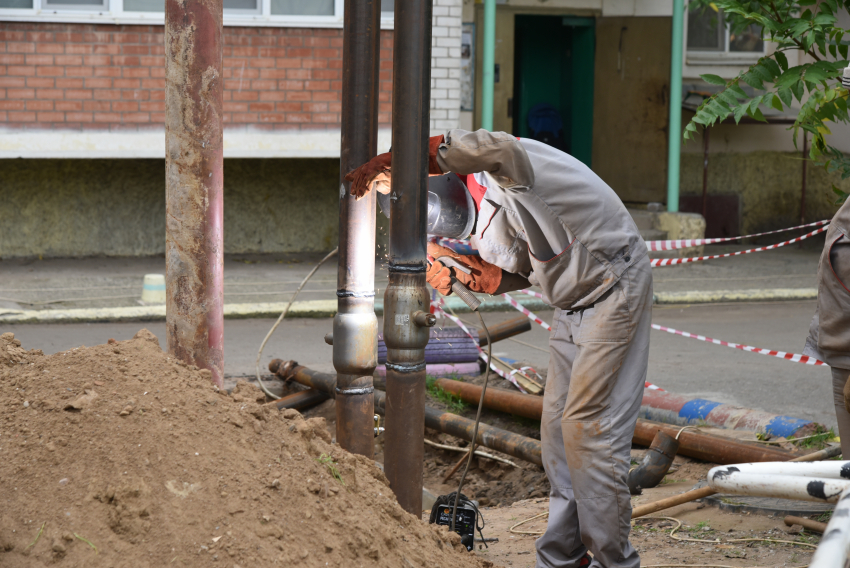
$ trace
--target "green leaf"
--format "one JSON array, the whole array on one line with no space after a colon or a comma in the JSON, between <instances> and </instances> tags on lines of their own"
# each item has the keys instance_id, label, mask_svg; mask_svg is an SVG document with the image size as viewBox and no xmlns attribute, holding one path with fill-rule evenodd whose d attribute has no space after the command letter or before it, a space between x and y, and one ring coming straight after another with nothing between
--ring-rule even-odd
<instances>
[{"instance_id":1,"label":"green leaf","mask_svg":"<svg viewBox=\"0 0 850 568\"><path fill-rule=\"evenodd\" d=\"M827 79L827 74L824 70L817 66L813 65L807 68L803 77L807 82L818 83Z\"/></svg>"},{"instance_id":2,"label":"green leaf","mask_svg":"<svg viewBox=\"0 0 850 568\"><path fill-rule=\"evenodd\" d=\"M686 131L697 132L697 129L694 123L693 122L689 122L686 126L685 129Z\"/></svg>"},{"instance_id":3,"label":"green leaf","mask_svg":"<svg viewBox=\"0 0 850 568\"><path fill-rule=\"evenodd\" d=\"M756 120L761 122L765 122L766 123L767 121L762 113L761 109L756 108L753 112L749 113L750 116Z\"/></svg>"},{"instance_id":4,"label":"green leaf","mask_svg":"<svg viewBox=\"0 0 850 568\"><path fill-rule=\"evenodd\" d=\"M773 54L776 60L783 71L788 71L788 62L787 58L783 52L778 51Z\"/></svg>"},{"instance_id":5,"label":"green leaf","mask_svg":"<svg viewBox=\"0 0 850 568\"><path fill-rule=\"evenodd\" d=\"M837 52L836 45L831 43L828 47L829 52L832 57L837 58Z\"/></svg>"},{"instance_id":6,"label":"green leaf","mask_svg":"<svg viewBox=\"0 0 850 568\"><path fill-rule=\"evenodd\" d=\"M731 108L738 106L738 99L727 89L717 94L717 98L719 99Z\"/></svg>"},{"instance_id":7,"label":"green leaf","mask_svg":"<svg viewBox=\"0 0 850 568\"><path fill-rule=\"evenodd\" d=\"M847 59L848 57L848 49L849 45L843 44L837 47L838 51L843 59Z\"/></svg>"},{"instance_id":8,"label":"green leaf","mask_svg":"<svg viewBox=\"0 0 850 568\"><path fill-rule=\"evenodd\" d=\"M783 88L785 89L780 89L775 92L785 106L790 107L792 100L792 94L789 88Z\"/></svg>"},{"instance_id":9,"label":"green leaf","mask_svg":"<svg viewBox=\"0 0 850 568\"><path fill-rule=\"evenodd\" d=\"M742 80L750 86L759 90L765 90L765 87L761 79L757 76L750 72L749 72L742 75Z\"/></svg>"},{"instance_id":10,"label":"green leaf","mask_svg":"<svg viewBox=\"0 0 850 568\"><path fill-rule=\"evenodd\" d=\"M812 22L816 25L831 25L838 21L836 17L830 14L821 13L816 16Z\"/></svg>"},{"instance_id":11,"label":"green leaf","mask_svg":"<svg viewBox=\"0 0 850 568\"><path fill-rule=\"evenodd\" d=\"M798 101L801 102L804 95L804 90L803 85L801 80L797 80L790 85L790 89Z\"/></svg>"},{"instance_id":12,"label":"green leaf","mask_svg":"<svg viewBox=\"0 0 850 568\"><path fill-rule=\"evenodd\" d=\"M749 106L748 104L743 104L735 109L734 114L734 118L737 125L743 116L747 113Z\"/></svg>"},{"instance_id":13,"label":"green leaf","mask_svg":"<svg viewBox=\"0 0 850 568\"><path fill-rule=\"evenodd\" d=\"M726 90L731 92L739 98L743 99L747 99L750 97L746 93L741 87L736 84L731 84Z\"/></svg>"},{"instance_id":14,"label":"green leaf","mask_svg":"<svg viewBox=\"0 0 850 568\"><path fill-rule=\"evenodd\" d=\"M771 102L771 106L775 109L779 111L783 111L783 106L781 101L777 95L773 95Z\"/></svg>"},{"instance_id":15,"label":"green leaf","mask_svg":"<svg viewBox=\"0 0 850 568\"><path fill-rule=\"evenodd\" d=\"M717 75L709 74L704 74L699 76L705 81L710 84L716 85L725 86L727 82L726 80Z\"/></svg>"},{"instance_id":16,"label":"green leaf","mask_svg":"<svg viewBox=\"0 0 850 568\"><path fill-rule=\"evenodd\" d=\"M769 73L771 78L763 80L769 81L773 81L777 76L781 75L782 71L776 61L770 58L766 58L762 61L762 65Z\"/></svg>"}]
</instances>

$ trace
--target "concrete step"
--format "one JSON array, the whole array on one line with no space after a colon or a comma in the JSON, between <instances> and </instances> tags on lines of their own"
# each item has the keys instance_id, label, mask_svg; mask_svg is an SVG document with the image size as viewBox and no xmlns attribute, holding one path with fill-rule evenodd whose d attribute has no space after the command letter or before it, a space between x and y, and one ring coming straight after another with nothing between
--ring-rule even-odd
<instances>
[{"instance_id":1,"label":"concrete step","mask_svg":"<svg viewBox=\"0 0 850 568\"><path fill-rule=\"evenodd\" d=\"M655 229L640 229L640 233L642 238L646 241L667 240L668 232Z\"/></svg>"}]
</instances>

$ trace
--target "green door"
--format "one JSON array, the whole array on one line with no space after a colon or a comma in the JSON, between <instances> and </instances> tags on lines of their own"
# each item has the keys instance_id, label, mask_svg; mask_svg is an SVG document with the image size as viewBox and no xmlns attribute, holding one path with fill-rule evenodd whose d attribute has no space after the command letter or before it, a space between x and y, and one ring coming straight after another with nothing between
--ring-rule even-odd
<instances>
[{"instance_id":1,"label":"green door","mask_svg":"<svg viewBox=\"0 0 850 568\"><path fill-rule=\"evenodd\" d=\"M518 136L539 139L568 153L590 166L591 160L593 113L593 79L595 36L595 19L557 16L517 15L515 19L515 59L513 115L513 133Z\"/></svg>"}]
</instances>

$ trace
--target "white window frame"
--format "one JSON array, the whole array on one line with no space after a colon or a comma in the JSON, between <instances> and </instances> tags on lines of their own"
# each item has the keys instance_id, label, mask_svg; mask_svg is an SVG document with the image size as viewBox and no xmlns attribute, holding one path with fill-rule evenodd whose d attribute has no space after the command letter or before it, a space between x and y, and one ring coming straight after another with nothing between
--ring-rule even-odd
<instances>
[{"instance_id":1,"label":"white window frame","mask_svg":"<svg viewBox=\"0 0 850 568\"><path fill-rule=\"evenodd\" d=\"M725 26L724 35L724 50L702 50L688 47L688 18L690 17L689 4L685 6L684 15L685 19L684 28L684 42L687 65L730 65L735 66L746 65L754 63L767 52L769 42L763 39L763 50L760 52L733 52L729 50L730 42L730 29L728 25Z\"/></svg>"},{"instance_id":2,"label":"white window frame","mask_svg":"<svg viewBox=\"0 0 850 568\"><path fill-rule=\"evenodd\" d=\"M105 0L105 8L81 6L45 8L46 0L33 0L33 9L18 9L0 8L0 21L42 22L61 23L89 23L130 25L137 24L141 25L164 24L164 12L141 12L123 11L123 0ZM271 0L259 0L261 8L259 13L251 13L244 11L225 11L224 18L224 26L263 27L343 28L344 0L334 0L334 16L270 15ZM381 19L381 29L393 29L393 13L383 11Z\"/></svg>"}]
</instances>

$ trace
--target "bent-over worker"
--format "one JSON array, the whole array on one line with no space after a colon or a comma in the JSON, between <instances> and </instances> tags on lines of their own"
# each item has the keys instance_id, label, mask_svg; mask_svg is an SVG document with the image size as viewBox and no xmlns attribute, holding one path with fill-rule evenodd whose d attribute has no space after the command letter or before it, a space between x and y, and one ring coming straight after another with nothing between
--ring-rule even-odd
<instances>
[{"instance_id":1,"label":"bent-over worker","mask_svg":"<svg viewBox=\"0 0 850 568\"><path fill-rule=\"evenodd\" d=\"M850 375L850 241L847 236L850 231L850 199L839 208L832 219L826 234L825 243L818 266L818 291L816 311L811 323L803 354L818 358L831 366L834 404L844 460L850 457Z\"/></svg>"},{"instance_id":2,"label":"bent-over worker","mask_svg":"<svg viewBox=\"0 0 850 568\"><path fill-rule=\"evenodd\" d=\"M499 132L452 130L447 136L430 139L429 174L436 175L452 172L463 178L479 210L472 241L481 257L459 255L431 243L427 250L433 258L449 255L472 268L470 276L458 271L453 275L473 291L494 294L536 285L541 288L548 303L556 307L550 340L551 356L541 424L542 457L551 488L547 531L537 542L537 566L543 568L639 568L639 555L629 542L631 503L627 482L631 445L647 372L652 296L652 277L646 247L633 220L614 191L579 160L543 143ZM386 193L391 183L390 158L386 153L348 174L352 194L359 197L373 188ZM450 294L451 271L440 262L433 262L427 273L428 282L443 294Z\"/></svg>"}]
</instances>

